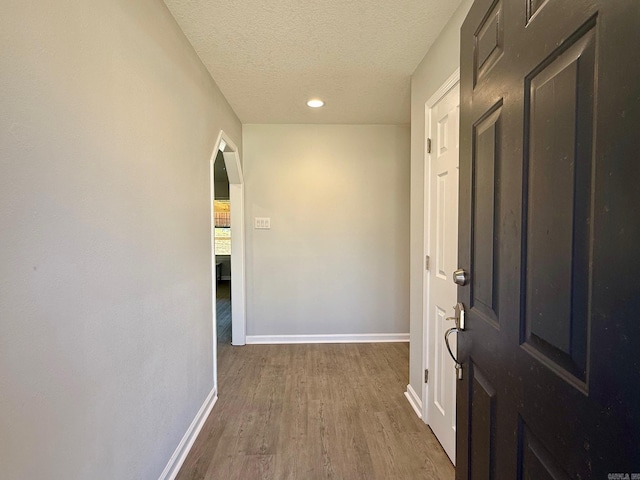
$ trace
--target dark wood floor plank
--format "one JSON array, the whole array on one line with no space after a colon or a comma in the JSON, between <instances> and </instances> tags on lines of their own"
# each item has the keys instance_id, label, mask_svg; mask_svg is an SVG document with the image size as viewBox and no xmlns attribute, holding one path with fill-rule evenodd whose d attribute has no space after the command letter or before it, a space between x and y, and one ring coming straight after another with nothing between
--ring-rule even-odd
<instances>
[{"instance_id":1,"label":"dark wood floor plank","mask_svg":"<svg viewBox=\"0 0 640 480\"><path fill-rule=\"evenodd\" d=\"M425 435L421 433L409 433L407 436L414 450L419 456L421 452L433 452L427 456L422 456L423 462L421 469L426 475L420 478L436 479L453 479L455 475L455 471L453 466L446 455L442 447L433 434L429 435Z\"/></svg>"},{"instance_id":2,"label":"dark wood floor plank","mask_svg":"<svg viewBox=\"0 0 640 480\"><path fill-rule=\"evenodd\" d=\"M274 455L243 455L243 461L240 466L238 474L238 479L253 479L268 480L275 479L273 470L274 464Z\"/></svg>"},{"instance_id":3,"label":"dark wood floor plank","mask_svg":"<svg viewBox=\"0 0 640 480\"><path fill-rule=\"evenodd\" d=\"M336 441L334 445L333 455L337 458L341 459L341 467L343 474L343 478L356 479L370 479L375 477L375 472L373 466L373 461L366 441L364 429L362 427L358 406L350 404L342 403L337 403L335 407L337 412L336 431Z\"/></svg>"},{"instance_id":4,"label":"dark wood floor plank","mask_svg":"<svg viewBox=\"0 0 640 480\"><path fill-rule=\"evenodd\" d=\"M454 479L454 469L429 428L417 418L403 395L408 379L408 346L404 344L266 345L233 347L227 342L218 344L219 399L179 473L178 480L251 479L363 479L427 479L450 480Z\"/></svg>"}]
</instances>

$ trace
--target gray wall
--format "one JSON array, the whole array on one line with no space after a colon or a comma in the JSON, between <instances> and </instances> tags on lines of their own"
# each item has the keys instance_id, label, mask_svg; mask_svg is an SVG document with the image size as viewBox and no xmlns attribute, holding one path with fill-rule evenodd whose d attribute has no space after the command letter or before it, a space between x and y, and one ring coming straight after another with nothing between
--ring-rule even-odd
<instances>
[{"instance_id":1,"label":"gray wall","mask_svg":"<svg viewBox=\"0 0 640 480\"><path fill-rule=\"evenodd\" d=\"M247 335L263 335L408 333L409 186L410 132L407 126L342 125L244 125L244 166L246 202ZM256 217L271 217L271 230L254 230L252 220Z\"/></svg>"},{"instance_id":2,"label":"gray wall","mask_svg":"<svg viewBox=\"0 0 640 480\"><path fill-rule=\"evenodd\" d=\"M212 330L209 159L221 127L240 145L241 125L161 0L75 0L59 2L11 0L3 2L0 29L2 52L0 59L0 308L0 477L10 479L157 479L212 387Z\"/></svg>"},{"instance_id":3,"label":"gray wall","mask_svg":"<svg viewBox=\"0 0 640 480\"><path fill-rule=\"evenodd\" d=\"M413 74L412 78L411 105L411 240L410 253L411 258L410 281L410 331L411 335L410 352L410 384L418 395L422 397L423 374L422 359L424 349L423 340L423 302L424 244L425 216L424 211L425 103L451 75L459 67L460 47L460 28L473 0L463 0L458 8Z\"/></svg>"}]
</instances>

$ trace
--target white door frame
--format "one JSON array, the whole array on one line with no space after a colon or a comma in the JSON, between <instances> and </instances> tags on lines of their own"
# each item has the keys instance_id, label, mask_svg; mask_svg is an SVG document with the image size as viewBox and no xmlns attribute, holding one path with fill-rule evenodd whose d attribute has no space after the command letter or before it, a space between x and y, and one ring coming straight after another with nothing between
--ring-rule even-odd
<instances>
[{"instance_id":1,"label":"white door frame","mask_svg":"<svg viewBox=\"0 0 640 480\"><path fill-rule=\"evenodd\" d=\"M429 242L431 225L430 193L431 154L428 153L427 143L432 124L432 108L460 82L460 69L458 68L425 103L425 125L424 148L424 199L423 197L425 217L424 230L423 259L429 254L430 250ZM423 289L422 293L423 305L423 338L422 361L423 370L433 368L429 363L429 324L428 326L430 308L429 301L429 292L430 285L429 272L423 268ZM422 418L425 423L429 424L429 384L423 382L422 399Z\"/></svg>"},{"instance_id":2,"label":"white door frame","mask_svg":"<svg viewBox=\"0 0 640 480\"><path fill-rule=\"evenodd\" d=\"M216 141L210 160L210 202L212 270L213 335L214 384L217 392L217 331L216 298L216 273L214 220L214 202L215 198L214 167L215 161L219 151L222 151L229 182L231 225L231 282L232 312L232 345L245 345L246 340L245 273L245 247L244 224L245 211L244 204L244 185L242 168L238 150L235 144L225 132L221 130Z\"/></svg>"}]
</instances>

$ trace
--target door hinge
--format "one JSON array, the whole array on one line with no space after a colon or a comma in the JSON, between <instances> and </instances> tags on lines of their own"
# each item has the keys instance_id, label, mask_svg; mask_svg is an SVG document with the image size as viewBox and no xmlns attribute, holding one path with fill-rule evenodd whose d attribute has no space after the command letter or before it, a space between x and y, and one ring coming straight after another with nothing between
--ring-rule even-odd
<instances>
[{"instance_id":1,"label":"door hinge","mask_svg":"<svg viewBox=\"0 0 640 480\"><path fill-rule=\"evenodd\" d=\"M427 153L431 153L432 147L432 142L431 138L427 138Z\"/></svg>"},{"instance_id":2,"label":"door hinge","mask_svg":"<svg viewBox=\"0 0 640 480\"><path fill-rule=\"evenodd\" d=\"M424 383L428 383L429 373L428 369L425 369L424 379Z\"/></svg>"},{"instance_id":3,"label":"door hinge","mask_svg":"<svg viewBox=\"0 0 640 480\"><path fill-rule=\"evenodd\" d=\"M430 257L431 256L427 255L425 257L425 270L429 271L430 267Z\"/></svg>"}]
</instances>

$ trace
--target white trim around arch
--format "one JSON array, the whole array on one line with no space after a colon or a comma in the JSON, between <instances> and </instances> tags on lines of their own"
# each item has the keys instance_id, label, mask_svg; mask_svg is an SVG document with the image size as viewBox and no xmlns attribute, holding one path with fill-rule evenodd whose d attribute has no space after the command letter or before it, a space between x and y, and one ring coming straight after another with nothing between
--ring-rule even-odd
<instances>
[{"instance_id":1,"label":"white trim around arch","mask_svg":"<svg viewBox=\"0 0 640 480\"><path fill-rule=\"evenodd\" d=\"M217 354L216 349L216 321L215 308L216 296L215 292L216 278L213 225L213 208L215 196L214 189L214 165L218 151L222 151L229 180L229 187L231 211L231 271L232 323L232 344L236 346L245 345L246 341L245 268L245 244L244 225L245 221L244 194L244 179L238 149L233 141L225 132L221 130L216 141L210 161L211 203L212 237L212 275L214 315L214 361Z\"/></svg>"}]
</instances>

